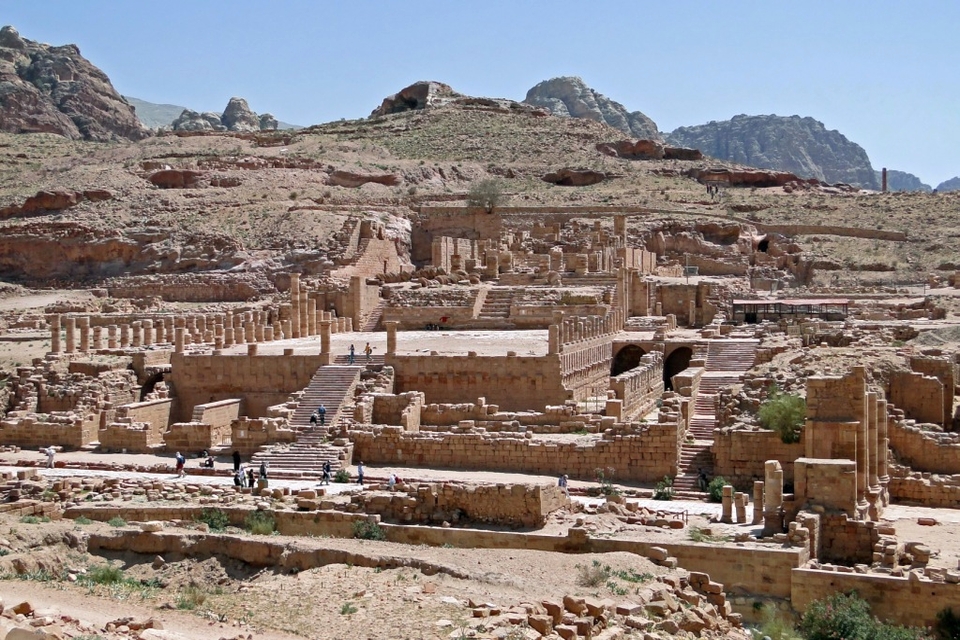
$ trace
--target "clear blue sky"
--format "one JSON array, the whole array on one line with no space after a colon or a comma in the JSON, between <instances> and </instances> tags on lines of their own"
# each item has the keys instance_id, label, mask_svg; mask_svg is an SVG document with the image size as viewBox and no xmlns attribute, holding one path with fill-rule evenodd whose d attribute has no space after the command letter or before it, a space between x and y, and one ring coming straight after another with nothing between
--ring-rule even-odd
<instances>
[{"instance_id":1,"label":"clear blue sky","mask_svg":"<svg viewBox=\"0 0 960 640\"><path fill-rule=\"evenodd\" d=\"M579 75L595 90L654 119L662 132L745 113L812 116L865 148L874 166L911 172L933 186L960 173L960 83L959 4L956 0L771 2L767 1L511 1L406 0L382 1L257 0L154 2L106 0L2 0L0 24L13 24L24 38L55 44L76 43L84 56L107 73L119 92L152 102L179 104L198 110L222 111L231 96L243 96L257 113L270 112L283 121L304 125L365 116L386 96L417 80L440 80L469 95L523 99L528 89L542 80L561 75Z\"/></svg>"}]
</instances>

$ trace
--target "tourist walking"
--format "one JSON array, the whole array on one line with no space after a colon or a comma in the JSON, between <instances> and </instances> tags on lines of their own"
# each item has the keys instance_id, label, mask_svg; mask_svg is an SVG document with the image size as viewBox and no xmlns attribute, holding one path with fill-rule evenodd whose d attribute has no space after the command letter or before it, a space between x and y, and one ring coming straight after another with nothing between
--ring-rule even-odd
<instances>
[{"instance_id":1,"label":"tourist walking","mask_svg":"<svg viewBox=\"0 0 960 640\"><path fill-rule=\"evenodd\" d=\"M178 477L183 477L185 474L184 470L185 462L185 458L178 450L175 455L176 465L176 472Z\"/></svg>"},{"instance_id":2,"label":"tourist walking","mask_svg":"<svg viewBox=\"0 0 960 640\"><path fill-rule=\"evenodd\" d=\"M568 492L568 477L565 473L559 477L558 482L558 487L562 490L565 495L569 495Z\"/></svg>"},{"instance_id":3,"label":"tourist walking","mask_svg":"<svg viewBox=\"0 0 960 640\"><path fill-rule=\"evenodd\" d=\"M247 483L248 487L252 489L255 483L255 472L252 466L247 469Z\"/></svg>"},{"instance_id":4,"label":"tourist walking","mask_svg":"<svg viewBox=\"0 0 960 640\"><path fill-rule=\"evenodd\" d=\"M318 410L315 410L311 415L309 420L312 427L316 427L317 426L318 416Z\"/></svg>"},{"instance_id":5,"label":"tourist walking","mask_svg":"<svg viewBox=\"0 0 960 640\"><path fill-rule=\"evenodd\" d=\"M349 350L348 361L350 365L353 365L355 361L355 348L354 344L350 343Z\"/></svg>"},{"instance_id":6,"label":"tourist walking","mask_svg":"<svg viewBox=\"0 0 960 640\"><path fill-rule=\"evenodd\" d=\"M357 467L357 471L358 477L357 484L362 486L364 483L364 465L362 461L360 461Z\"/></svg>"},{"instance_id":7,"label":"tourist walking","mask_svg":"<svg viewBox=\"0 0 960 640\"><path fill-rule=\"evenodd\" d=\"M267 461L263 460L260 465L259 472L259 480L265 480L268 478L267 465Z\"/></svg>"},{"instance_id":8,"label":"tourist walking","mask_svg":"<svg viewBox=\"0 0 960 640\"><path fill-rule=\"evenodd\" d=\"M55 465L55 457L56 451L55 447L52 445L45 450L45 454L47 455L47 468L53 469Z\"/></svg>"},{"instance_id":9,"label":"tourist walking","mask_svg":"<svg viewBox=\"0 0 960 640\"><path fill-rule=\"evenodd\" d=\"M324 484L329 485L331 480L331 472L332 466L329 460L328 460L323 463L322 468L322 474L321 485Z\"/></svg>"},{"instance_id":10,"label":"tourist walking","mask_svg":"<svg viewBox=\"0 0 960 640\"><path fill-rule=\"evenodd\" d=\"M372 360L372 356L373 348L370 344L371 343L367 342L364 351L368 363Z\"/></svg>"},{"instance_id":11,"label":"tourist walking","mask_svg":"<svg viewBox=\"0 0 960 640\"><path fill-rule=\"evenodd\" d=\"M234 485L239 488L243 486L243 472L239 468L235 470L234 477Z\"/></svg>"},{"instance_id":12,"label":"tourist walking","mask_svg":"<svg viewBox=\"0 0 960 640\"><path fill-rule=\"evenodd\" d=\"M326 407L321 403L318 409L317 408L317 413L319 417L319 422L320 426L325 426Z\"/></svg>"},{"instance_id":13,"label":"tourist walking","mask_svg":"<svg viewBox=\"0 0 960 640\"><path fill-rule=\"evenodd\" d=\"M239 451L235 450L232 455L233 459L233 467L235 473L240 470L241 464L241 455Z\"/></svg>"}]
</instances>

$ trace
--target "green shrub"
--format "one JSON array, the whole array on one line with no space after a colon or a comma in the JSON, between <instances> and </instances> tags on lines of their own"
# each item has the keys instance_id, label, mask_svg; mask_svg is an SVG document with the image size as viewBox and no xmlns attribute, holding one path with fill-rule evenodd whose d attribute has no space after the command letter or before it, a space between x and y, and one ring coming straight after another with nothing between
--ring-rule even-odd
<instances>
[{"instance_id":1,"label":"green shrub","mask_svg":"<svg viewBox=\"0 0 960 640\"><path fill-rule=\"evenodd\" d=\"M249 514L245 520L244 525L247 530L256 535L268 535L273 534L276 529L276 523L274 517L265 511L254 511Z\"/></svg>"},{"instance_id":2,"label":"green shrub","mask_svg":"<svg viewBox=\"0 0 960 640\"><path fill-rule=\"evenodd\" d=\"M89 569L83 576L82 581L89 584L117 584L124 581L124 574L122 569L108 564L103 565L98 565Z\"/></svg>"},{"instance_id":3,"label":"green shrub","mask_svg":"<svg viewBox=\"0 0 960 640\"><path fill-rule=\"evenodd\" d=\"M725 479L721 476L718 476L710 481L707 488L708 498L710 502L718 503L722 502L722 494L723 488L727 483Z\"/></svg>"},{"instance_id":4,"label":"green shrub","mask_svg":"<svg viewBox=\"0 0 960 640\"><path fill-rule=\"evenodd\" d=\"M20 518L20 523L30 524L34 524L50 522L50 518L46 516L25 515Z\"/></svg>"},{"instance_id":5,"label":"green shrub","mask_svg":"<svg viewBox=\"0 0 960 640\"><path fill-rule=\"evenodd\" d=\"M610 566L604 565L598 560L593 560L592 564L588 566L577 564L576 567L578 571L577 584L584 587L595 587L608 581L611 575L612 571Z\"/></svg>"},{"instance_id":6,"label":"green shrub","mask_svg":"<svg viewBox=\"0 0 960 640\"><path fill-rule=\"evenodd\" d=\"M206 602L207 596L203 590L196 586L192 585L187 585L177 598L176 607L182 610L193 610L202 605Z\"/></svg>"},{"instance_id":7,"label":"green shrub","mask_svg":"<svg viewBox=\"0 0 960 640\"><path fill-rule=\"evenodd\" d=\"M919 640L927 638L925 631L918 628L897 626L880 622L871 615L870 605L855 593L847 594L837 593L828 597L811 603L800 622L799 631L806 640L834 640L840 638L847 640Z\"/></svg>"},{"instance_id":8,"label":"green shrub","mask_svg":"<svg viewBox=\"0 0 960 640\"><path fill-rule=\"evenodd\" d=\"M221 510L216 508L204 508L196 518L196 522L206 523L209 527L211 531L218 532L222 532L229 524L229 518L227 514Z\"/></svg>"},{"instance_id":9,"label":"green shrub","mask_svg":"<svg viewBox=\"0 0 960 640\"><path fill-rule=\"evenodd\" d=\"M116 516L108 520L108 524L113 527L122 527L127 524L125 520L118 516Z\"/></svg>"},{"instance_id":10,"label":"green shrub","mask_svg":"<svg viewBox=\"0 0 960 640\"><path fill-rule=\"evenodd\" d=\"M936 620L935 629L937 636L943 640L960 640L960 615L954 613L952 608L947 607L937 613Z\"/></svg>"},{"instance_id":11,"label":"green shrub","mask_svg":"<svg viewBox=\"0 0 960 640\"><path fill-rule=\"evenodd\" d=\"M654 500L667 501L672 500L673 496L673 481L669 476L665 476L662 480L655 485L653 497Z\"/></svg>"},{"instance_id":12,"label":"green shrub","mask_svg":"<svg viewBox=\"0 0 960 640\"><path fill-rule=\"evenodd\" d=\"M333 481L339 483L349 483L351 479L349 473L345 468L341 468L334 474Z\"/></svg>"},{"instance_id":13,"label":"green shrub","mask_svg":"<svg viewBox=\"0 0 960 640\"><path fill-rule=\"evenodd\" d=\"M474 182L469 189L467 197L467 204L472 207L479 207L490 213L504 200L503 188L501 182L494 178L490 178Z\"/></svg>"},{"instance_id":14,"label":"green shrub","mask_svg":"<svg viewBox=\"0 0 960 640\"><path fill-rule=\"evenodd\" d=\"M75 524L81 525L85 525L90 524L94 521L84 516L79 516L74 520Z\"/></svg>"},{"instance_id":15,"label":"green shrub","mask_svg":"<svg viewBox=\"0 0 960 640\"><path fill-rule=\"evenodd\" d=\"M782 393L776 385L770 385L767 398L761 406L758 413L758 419L761 426L777 432L783 443L787 444L799 442L806 414L806 400L798 395Z\"/></svg>"},{"instance_id":16,"label":"green shrub","mask_svg":"<svg viewBox=\"0 0 960 640\"><path fill-rule=\"evenodd\" d=\"M358 611L357 607L350 602L346 602L341 606L340 613L342 615L349 615L357 612Z\"/></svg>"},{"instance_id":17,"label":"green shrub","mask_svg":"<svg viewBox=\"0 0 960 640\"><path fill-rule=\"evenodd\" d=\"M385 532L381 526L377 523L365 519L363 520L355 520L353 523L353 534L354 538L370 540L385 540L386 536Z\"/></svg>"}]
</instances>

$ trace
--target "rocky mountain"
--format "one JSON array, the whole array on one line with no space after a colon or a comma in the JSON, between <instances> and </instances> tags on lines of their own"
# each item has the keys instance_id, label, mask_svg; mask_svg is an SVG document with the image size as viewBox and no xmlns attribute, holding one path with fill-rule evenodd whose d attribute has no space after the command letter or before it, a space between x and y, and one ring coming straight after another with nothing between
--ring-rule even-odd
<instances>
[{"instance_id":1,"label":"rocky mountain","mask_svg":"<svg viewBox=\"0 0 960 640\"><path fill-rule=\"evenodd\" d=\"M835 130L827 130L822 123L810 117L765 115L756 116L738 115L729 120L679 128L668 135L667 140L672 145L697 148L709 156L752 166L790 172L805 178L815 178L828 183L845 183L871 189L879 189L880 185L865 150Z\"/></svg>"},{"instance_id":2,"label":"rocky mountain","mask_svg":"<svg viewBox=\"0 0 960 640\"><path fill-rule=\"evenodd\" d=\"M59 134L71 139L102 141L121 139L138 140L151 134L138 120L133 108L114 88L106 75L82 56L75 45L51 46L22 38L12 26L5 26L0 31L0 130L15 133L44 132Z\"/></svg>"},{"instance_id":3,"label":"rocky mountain","mask_svg":"<svg viewBox=\"0 0 960 640\"><path fill-rule=\"evenodd\" d=\"M936 188L937 192L941 192L960 191L960 177L955 177L950 179L939 184Z\"/></svg>"},{"instance_id":4,"label":"rocky mountain","mask_svg":"<svg viewBox=\"0 0 960 640\"><path fill-rule=\"evenodd\" d=\"M590 119L607 124L634 138L660 141L662 137L654 121L639 111L630 112L621 104L610 99L587 86L580 77L559 77L541 82L528 91L524 102L531 105L544 108L554 115Z\"/></svg>"},{"instance_id":5,"label":"rocky mountain","mask_svg":"<svg viewBox=\"0 0 960 640\"><path fill-rule=\"evenodd\" d=\"M144 125L152 129L157 129L161 127L172 127L172 123L180 117L184 111L193 111L186 107L172 104L161 104L153 103L129 96L122 97L135 107L137 116ZM301 126L288 123L281 121L277 121L276 129L301 129ZM222 115L212 114L218 120L222 119ZM271 114L263 114L271 117Z\"/></svg>"},{"instance_id":6,"label":"rocky mountain","mask_svg":"<svg viewBox=\"0 0 960 640\"><path fill-rule=\"evenodd\" d=\"M924 183L915 175L905 172L896 170L888 169L887 174L888 190L893 191L919 191L927 193L932 192L932 187ZM879 170L874 172L878 183L882 184L882 174Z\"/></svg>"},{"instance_id":7,"label":"rocky mountain","mask_svg":"<svg viewBox=\"0 0 960 640\"><path fill-rule=\"evenodd\" d=\"M200 113L185 108L178 118L171 123L171 128L176 131L228 131L249 132L271 130L278 130L278 122L272 114L267 113L259 115L252 111L245 99L233 96L228 103L223 113L219 115L211 112Z\"/></svg>"}]
</instances>

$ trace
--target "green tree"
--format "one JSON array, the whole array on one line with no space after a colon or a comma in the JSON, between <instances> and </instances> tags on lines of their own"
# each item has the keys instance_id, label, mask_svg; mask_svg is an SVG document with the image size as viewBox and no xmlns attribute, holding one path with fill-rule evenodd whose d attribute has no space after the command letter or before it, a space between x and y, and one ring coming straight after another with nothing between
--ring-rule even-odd
<instances>
[{"instance_id":1,"label":"green tree","mask_svg":"<svg viewBox=\"0 0 960 640\"><path fill-rule=\"evenodd\" d=\"M501 182L493 177L488 179L480 180L473 183L468 191L467 202L469 206L482 208L489 213L493 212L495 208L503 202L504 198L503 187Z\"/></svg>"},{"instance_id":2,"label":"green tree","mask_svg":"<svg viewBox=\"0 0 960 640\"><path fill-rule=\"evenodd\" d=\"M758 419L761 426L777 432L783 442L787 444L799 442L806 414L806 403L804 398L794 394L783 393L776 385L771 385L766 401L761 405L758 414Z\"/></svg>"}]
</instances>

